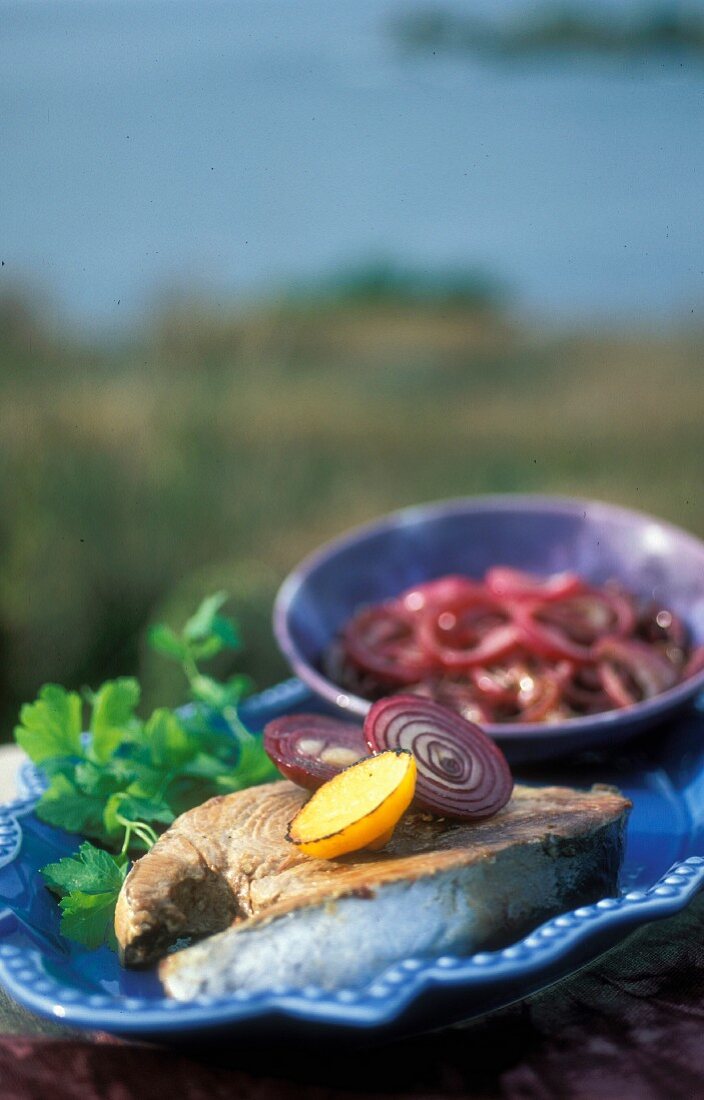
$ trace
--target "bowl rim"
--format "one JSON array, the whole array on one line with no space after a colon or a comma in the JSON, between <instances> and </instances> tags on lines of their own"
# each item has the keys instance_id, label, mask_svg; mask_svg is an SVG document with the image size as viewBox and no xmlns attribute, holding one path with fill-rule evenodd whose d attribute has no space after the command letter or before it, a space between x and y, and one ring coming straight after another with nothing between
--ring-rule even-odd
<instances>
[{"instance_id":1,"label":"bowl rim","mask_svg":"<svg viewBox=\"0 0 704 1100\"><path fill-rule=\"evenodd\" d=\"M279 588L273 607L272 624L278 646L294 672L316 695L330 704L340 713L362 719L372 705L370 701L343 689L316 670L300 652L289 627L289 612L296 595L311 573L331 556L386 530L425 519L488 511L544 512L567 515L588 511L594 516L655 525L664 533L686 544L704 558L704 540L670 522L642 511L595 499L553 494L508 493L455 497L403 507L353 527L327 541L305 556L287 575ZM589 715L568 718L556 723L483 723L482 728L496 740L519 741L528 736L552 741L571 733L593 729L605 730L612 725L639 724L641 720L678 709L704 689L704 670L652 697L629 706Z\"/></svg>"}]
</instances>

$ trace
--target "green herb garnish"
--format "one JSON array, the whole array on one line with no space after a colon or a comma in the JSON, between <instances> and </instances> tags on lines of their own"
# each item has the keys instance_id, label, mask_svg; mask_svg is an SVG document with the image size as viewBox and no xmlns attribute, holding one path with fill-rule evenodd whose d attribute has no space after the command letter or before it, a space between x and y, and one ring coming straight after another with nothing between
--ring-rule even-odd
<instances>
[{"instance_id":1,"label":"green herb garnish","mask_svg":"<svg viewBox=\"0 0 704 1100\"><path fill-rule=\"evenodd\" d=\"M115 904L131 855L146 851L176 816L211 797L266 782L279 776L256 735L250 734L238 718L237 705L252 686L247 676L233 676L224 683L203 672L199 665L227 649L237 650L242 646L235 623L220 612L227 595L219 593L206 598L179 633L164 625L153 626L148 636L154 648L181 664L188 684L192 706L180 713L160 707L145 721L137 715L141 687L133 677L106 682L96 691L70 692L55 684L44 685L36 702L23 706L14 737L33 762L41 766L50 781L35 810L41 820L96 841L100 848L85 840L76 853L42 869L48 887L61 895L61 933L91 948L107 942L114 947L113 921Z\"/></svg>"},{"instance_id":2,"label":"green herb garnish","mask_svg":"<svg viewBox=\"0 0 704 1100\"><path fill-rule=\"evenodd\" d=\"M219 592L204 599L194 615L187 621L180 634L164 624L159 624L150 628L148 635L149 641L154 649L180 664L186 676L192 698L218 710L234 707L252 687L249 677L239 674L234 676L224 683L204 674L199 667L200 661L212 659L225 649L237 651L243 648L237 627L233 620L221 614L220 609L228 598L226 593Z\"/></svg>"},{"instance_id":3,"label":"green herb garnish","mask_svg":"<svg viewBox=\"0 0 704 1100\"><path fill-rule=\"evenodd\" d=\"M62 913L61 930L64 935L90 948L95 948L106 942L113 948L117 946L113 927L115 906L128 866L127 856L116 857L86 841L80 847L76 855L64 858L43 868L41 873L48 887L59 895Z\"/></svg>"}]
</instances>

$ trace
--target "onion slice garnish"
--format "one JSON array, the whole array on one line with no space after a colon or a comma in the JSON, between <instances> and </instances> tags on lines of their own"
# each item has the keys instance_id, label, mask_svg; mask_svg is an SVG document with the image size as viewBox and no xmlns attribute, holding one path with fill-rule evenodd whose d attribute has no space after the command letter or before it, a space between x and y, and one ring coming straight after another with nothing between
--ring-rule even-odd
<instances>
[{"instance_id":1,"label":"onion slice garnish","mask_svg":"<svg viewBox=\"0 0 704 1100\"><path fill-rule=\"evenodd\" d=\"M505 757L496 744L477 726L441 704L411 694L400 694L381 699L372 706L365 719L364 734L368 748L373 752L404 749L413 752L417 766L416 802L436 814L463 819L481 819L497 813L509 800L513 786L512 776Z\"/></svg>"},{"instance_id":2,"label":"onion slice garnish","mask_svg":"<svg viewBox=\"0 0 704 1100\"><path fill-rule=\"evenodd\" d=\"M369 754L361 727L339 719L312 713L303 713L283 716L271 721L264 727L263 742L265 750L274 764L285 777L300 786L314 790L343 770Z\"/></svg>"}]
</instances>

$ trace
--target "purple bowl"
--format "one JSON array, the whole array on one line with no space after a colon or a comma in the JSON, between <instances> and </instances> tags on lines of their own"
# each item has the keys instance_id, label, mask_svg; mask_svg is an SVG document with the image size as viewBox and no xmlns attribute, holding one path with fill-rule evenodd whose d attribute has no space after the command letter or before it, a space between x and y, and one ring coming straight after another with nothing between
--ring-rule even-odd
<instances>
[{"instance_id":1,"label":"purple bowl","mask_svg":"<svg viewBox=\"0 0 704 1100\"><path fill-rule=\"evenodd\" d=\"M656 600L677 613L687 624L694 644L704 644L704 542L682 530L650 516L599 502L569 498L507 495L460 499L406 508L337 538L306 558L284 581L274 605L274 630L279 646L297 676L322 700L342 714L362 718L371 703L337 686L319 671L320 656L342 626L360 606L389 598L417 583L448 573L463 573L480 579L491 565L508 565L542 575L569 570L598 585L614 577L636 596ZM536 723L489 724L484 727L515 763L532 761L615 745L665 720L688 705L704 687L704 671L656 696L625 708L547 725Z\"/></svg>"}]
</instances>

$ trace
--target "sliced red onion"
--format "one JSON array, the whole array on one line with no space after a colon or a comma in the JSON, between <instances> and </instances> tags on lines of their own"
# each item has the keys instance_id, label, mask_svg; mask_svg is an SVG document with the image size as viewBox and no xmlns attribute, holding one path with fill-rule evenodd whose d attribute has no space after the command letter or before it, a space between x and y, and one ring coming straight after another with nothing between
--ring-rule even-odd
<instances>
[{"instance_id":1,"label":"sliced red onion","mask_svg":"<svg viewBox=\"0 0 704 1100\"><path fill-rule=\"evenodd\" d=\"M615 580L596 588L572 572L541 577L503 565L488 570L483 581L452 573L410 587L396 599L362 610L350 622L322 659L323 670L335 683L371 702L397 690L429 697L482 724L487 723L554 721L634 704L673 685L704 669L704 656L691 646L685 622L660 604L642 605ZM624 651L608 653L608 646L620 640L628 645Z\"/></svg>"},{"instance_id":2,"label":"sliced red onion","mask_svg":"<svg viewBox=\"0 0 704 1100\"><path fill-rule=\"evenodd\" d=\"M608 637L600 640L594 648L603 689L616 706L628 706L641 700L650 698L672 687L678 681L678 673L672 663L657 648L637 640Z\"/></svg>"},{"instance_id":3,"label":"sliced red onion","mask_svg":"<svg viewBox=\"0 0 704 1100\"><path fill-rule=\"evenodd\" d=\"M336 718L315 714L304 713L284 716L271 721L264 727L263 742L265 750L275 765L284 776L300 786L314 790L337 774L369 753L361 727Z\"/></svg>"},{"instance_id":4,"label":"sliced red onion","mask_svg":"<svg viewBox=\"0 0 704 1100\"><path fill-rule=\"evenodd\" d=\"M561 686L556 675L548 673L527 673L522 679L517 701L520 708L519 722L535 722L544 721L557 710L562 696Z\"/></svg>"},{"instance_id":5,"label":"sliced red onion","mask_svg":"<svg viewBox=\"0 0 704 1100\"><path fill-rule=\"evenodd\" d=\"M372 673L363 669L358 665L349 660L345 652L340 639L336 639L322 655L321 664L321 670L327 678L347 691L365 698L372 700L388 693L389 687Z\"/></svg>"},{"instance_id":6,"label":"sliced red onion","mask_svg":"<svg viewBox=\"0 0 704 1100\"><path fill-rule=\"evenodd\" d=\"M681 675L682 679L687 679L703 671L704 671L704 645L700 645L693 649L686 664L685 665Z\"/></svg>"},{"instance_id":7,"label":"sliced red onion","mask_svg":"<svg viewBox=\"0 0 704 1100\"><path fill-rule=\"evenodd\" d=\"M455 711L470 722L485 723L493 721L493 714L484 701L480 699L473 685L469 682L457 679L442 678L435 680L426 680L405 689L408 693L436 701Z\"/></svg>"},{"instance_id":8,"label":"sliced red onion","mask_svg":"<svg viewBox=\"0 0 704 1100\"><path fill-rule=\"evenodd\" d=\"M591 647L581 645L571 640L567 634L558 627L542 621L537 617L543 606L539 601L527 601L523 603L517 603L514 608L514 623L518 629L520 641L528 650L548 659L560 660L565 659L580 663L592 661Z\"/></svg>"},{"instance_id":9,"label":"sliced red onion","mask_svg":"<svg viewBox=\"0 0 704 1100\"><path fill-rule=\"evenodd\" d=\"M417 641L415 616L404 607L401 601L395 600L361 610L345 627L342 634L342 645L345 655L361 669L373 673L389 684L405 684L414 682L432 670L433 662Z\"/></svg>"},{"instance_id":10,"label":"sliced red onion","mask_svg":"<svg viewBox=\"0 0 704 1100\"><path fill-rule=\"evenodd\" d=\"M468 675L480 698L484 698L494 704L511 704L515 701L519 676L515 664L503 664L490 666L480 665L471 667L468 671Z\"/></svg>"},{"instance_id":11,"label":"sliced red onion","mask_svg":"<svg viewBox=\"0 0 704 1100\"><path fill-rule=\"evenodd\" d=\"M626 593L615 591L604 592L605 599L609 602L615 617L615 622L610 632L622 636L631 635L635 629L637 616L633 598Z\"/></svg>"},{"instance_id":12,"label":"sliced red onion","mask_svg":"<svg viewBox=\"0 0 704 1100\"><path fill-rule=\"evenodd\" d=\"M441 704L409 694L389 696L374 704L365 718L364 733L369 749L374 752L402 749L410 750L416 759L417 771L416 798L418 803L432 812L446 816L468 819L485 818L498 812L509 800L513 786L513 780L505 757L496 744L477 726Z\"/></svg>"},{"instance_id":13,"label":"sliced red onion","mask_svg":"<svg viewBox=\"0 0 704 1100\"><path fill-rule=\"evenodd\" d=\"M637 632L646 642L655 643L663 643L667 646L673 646L681 651L686 649L688 641L688 632L680 617L673 612L663 607L658 603L651 601L644 608L638 618L637 627Z\"/></svg>"},{"instance_id":14,"label":"sliced red onion","mask_svg":"<svg viewBox=\"0 0 704 1100\"><path fill-rule=\"evenodd\" d=\"M639 701L639 694L620 669L610 662L604 661L598 665L602 687L612 707L622 708L630 706Z\"/></svg>"},{"instance_id":15,"label":"sliced red onion","mask_svg":"<svg viewBox=\"0 0 704 1100\"><path fill-rule=\"evenodd\" d=\"M542 577L510 567L497 566L489 569L485 576L485 583L490 592L499 598L508 599L538 598L549 601L575 595L584 591L586 586L583 580L576 574L568 572L557 573L546 577Z\"/></svg>"},{"instance_id":16,"label":"sliced red onion","mask_svg":"<svg viewBox=\"0 0 704 1100\"><path fill-rule=\"evenodd\" d=\"M432 611L420 618L417 633L418 641L430 658L448 670L467 669L474 665L483 665L493 663L511 651L520 642L520 632L512 622L499 622L483 632L465 639L461 642L457 635L453 637L447 629L448 639L442 639L442 615L438 618Z\"/></svg>"},{"instance_id":17,"label":"sliced red onion","mask_svg":"<svg viewBox=\"0 0 704 1100\"><path fill-rule=\"evenodd\" d=\"M431 606L441 605L446 606L466 603L479 597L486 597L486 593L483 585L460 575L450 574L436 579L418 584L404 591L399 598L408 611L417 612Z\"/></svg>"},{"instance_id":18,"label":"sliced red onion","mask_svg":"<svg viewBox=\"0 0 704 1100\"><path fill-rule=\"evenodd\" d=\"M632 604L628 598L618 592L586 592L576 597L548 602L538 608L535 614L537 620L559 629L572 641L589 646L598 638L606 634L628 635L635 628L636 616Z\"/></svg>"},{"instance_id":19,"label":"sliced red onion","mask_svg":"<svg viewBox=\"0 0 704 1100\"><path fill-rule=\"evenodd\" d=\"M603 687L599 670L596 665L585 664L580 666L572 666L570 674L562 683L563 700L571 707L578 712L589 714L598 713L611 708L613 704Z\"/></svg>"}]
</instances>

